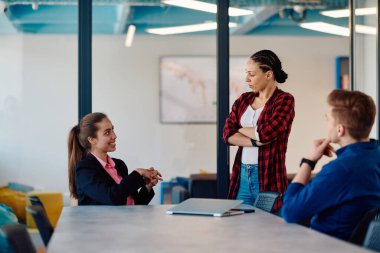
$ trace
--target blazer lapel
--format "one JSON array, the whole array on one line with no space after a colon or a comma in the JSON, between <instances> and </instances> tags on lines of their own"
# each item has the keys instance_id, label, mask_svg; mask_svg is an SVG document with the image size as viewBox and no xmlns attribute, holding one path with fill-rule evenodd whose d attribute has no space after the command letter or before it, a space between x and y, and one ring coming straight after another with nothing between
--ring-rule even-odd
<instances>
[{"instance_id":1,"label":"blazer lapel","mask_svg":"<svg viewBox=\"0 0 380 253\"><path fill-rule=\"evenodd\" d=\"M103 167L100 162L99 162L95 156L90 153L87 156L87 157L91 162L97 170L102 175L104 179L106 179L108 183L116 182L113 179Z\"/></svg>"}]
</instances>

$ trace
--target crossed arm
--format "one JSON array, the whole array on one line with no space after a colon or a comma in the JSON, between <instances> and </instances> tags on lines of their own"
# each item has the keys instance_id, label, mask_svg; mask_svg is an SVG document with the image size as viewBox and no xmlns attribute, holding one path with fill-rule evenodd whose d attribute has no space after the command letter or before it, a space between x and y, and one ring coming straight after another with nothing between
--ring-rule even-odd
<instances>
[{"instance_id":1,"label":"crossed arm","mask_svg":"<svg viewBox=\"0 0 380 253\"><path fill-rule=\"evenodd\" d=\"M290 127L294 117L294 98L290 95L283 95L277 99L276 103L272 111L271 117L261 124L255 127L242 127L238 124L239 118L238 113L238 109L242 102L243 97L240 97L234 104L231 112L227 118L224 130L223 139L229 144L244 147L253 147L251 140L256 140L256 145L259 146L267 145L275 140ZM255 134L260 133L260 138Z\"/></svg>"},{"instance_id":2,"label":"crossed arm","mask_svg":"<svg viewBox=\"0 0 380 253\"><path fill-rule=\"evenodd\" d=\"M266 143L262 143L258 141L256 139L254 127L243 127L238 130L238 132L232 135L228 138L228 143L232 145L243 147L251 147L253 146L251 140L251 139L256 140L256 142L257 147L258 146L261 146L269 144L271 142Z\"/></svg>"}]
</instances>

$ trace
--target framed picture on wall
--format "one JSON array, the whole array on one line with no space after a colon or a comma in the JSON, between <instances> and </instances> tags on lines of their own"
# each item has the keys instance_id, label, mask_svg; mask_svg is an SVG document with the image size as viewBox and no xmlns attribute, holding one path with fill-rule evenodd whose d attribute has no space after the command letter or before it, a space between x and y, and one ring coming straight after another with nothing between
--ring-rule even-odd
<instances>
[{"instance_id":1,"label":"framed picture on wall","mask_svg":"<svg viewBox=\"0 0 380 253\"><path fill-rule=\"evenodd\" d=\"M164 56L160 58L160 119L161 123L216 123L217 110L217 79L216 58L209 56ZM246 90L245 77L245 68L247 57L236 57L230 57L230 105Z\"/></svg>"},{"instance_id":2,"label":"framed picture on wall","mask_svg":"<svg viewBox=\"0 0 380 253\"><path fill-rule=\"evenodd\" d=\"M340 56L336 58L336 87L337 89L341 89L350 90L349 70L349 57L347 56Z\"/></svg>"}]
</instances>

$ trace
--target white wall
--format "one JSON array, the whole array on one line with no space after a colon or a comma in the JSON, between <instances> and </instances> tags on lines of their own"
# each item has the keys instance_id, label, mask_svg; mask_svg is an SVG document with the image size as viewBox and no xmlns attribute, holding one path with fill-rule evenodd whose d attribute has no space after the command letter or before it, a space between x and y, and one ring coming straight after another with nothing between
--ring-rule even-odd
<instances>
[{"instance_id":1,"label":"white wall","mask_svg":"<svg viewBox=\"0 0 380 253\"><path fill-rule=\"evenodd\" d=\"M93 40L93 111L102 111L109 115L115 126L118 137L118 148L114 155L125 160L130 169L141 167L154 166L161 171L167 180L175 176L187 176L202 169L212 172L216 170L216 125L165 125L159 123L159 57L165 55L216 55L215 37L158 37L136 36L132 49L126 49L123 45L124 36L95 36ZM67 154L66 139L69 130L77 121L77 36L0 36L1 46L5 42L7 46L0 47L0 101L9 96L16 96L17 104L11 109L4 106L0 108L1 115L8 115L0 117L0 185L13 181L30 184L42 189L67 192ZM296 116L289 142L287 164L288 172L296 172L300 157L309 150L313 139L325 136L325 97L335 86L335 56L348 54L348 39L335 37L327 38L311 37L231 37L230 55L250 55L254 52L265 48L274 50L281 58L284 69L289 75L288 81L280 87L296 96ZM154 203L158 203L157 197Z\"/></svg>"}]
</instances>

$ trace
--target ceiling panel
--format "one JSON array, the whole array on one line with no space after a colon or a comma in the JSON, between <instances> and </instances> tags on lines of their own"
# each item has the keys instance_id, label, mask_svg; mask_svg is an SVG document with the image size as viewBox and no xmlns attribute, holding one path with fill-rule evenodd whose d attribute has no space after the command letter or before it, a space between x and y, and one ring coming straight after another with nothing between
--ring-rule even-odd
<instances>
[{"instance_id":1,"label":"ceiling panel","mask_svg":"<svg viewBox=\"0 0 380 253\"><path fill-rule=\"evenodd\" d=\"M239 29L231 29L231 34L246 35L323 35L322 33L314 32L299 27L299 22L324 21L340 25L347 26L348 22L347 18L335 19L325 17L318 14L321 10L347 7L347 0L230 0L230 6L240 7L257 11L254 15L238 17L231 17L229 21L239 23ZM122 34L126 32L128 25L132 24L136 26L138 34L145 34L147 28L155 28L196 24L216 21L216 14L165 5L158 0L142 0L138 1L118 0L93 0L93 34ZM0 34L17 33L58 34L77 34L77 20L78 12L77 1L67 0L47 0L43 1L31 0L8 0L0 1L8 5L6 13L0 13ZM305 9L306 17L298 22L290 18L295 6L300 6ZM193 34L215 34L215 30L210 32L199 32ZM210 0L204 2L213 3L217 2Z\"/></svg>"}]
</instances>

